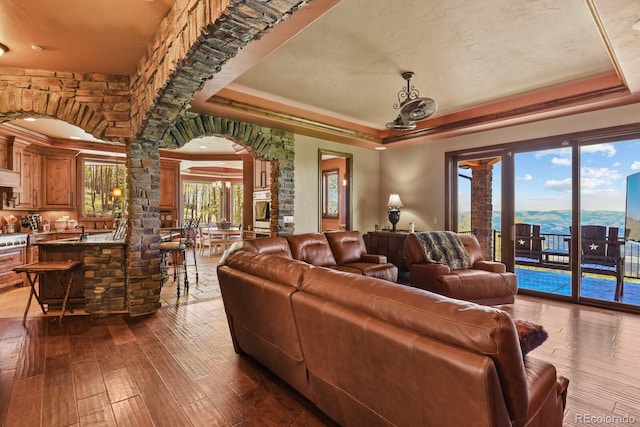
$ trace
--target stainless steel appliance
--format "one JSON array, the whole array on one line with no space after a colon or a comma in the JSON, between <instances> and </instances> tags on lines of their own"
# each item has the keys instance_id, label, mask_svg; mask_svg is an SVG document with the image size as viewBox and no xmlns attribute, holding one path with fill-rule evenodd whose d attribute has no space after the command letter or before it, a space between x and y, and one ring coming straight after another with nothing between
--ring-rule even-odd
<instances>
[{"instance_id":1,"label":"stainless steel appliance","mask_svg":"<svg viewBox=\"0 0 640 427\"><path fill-rule=\"evenodd\" d=\"M27 241L28 235L24 233L12 233L8 234L6 233L4 234L0 234L0 251L6 250L23 247L27 247Z\"/></svg>"},{"instance_id":2,"label":"stainless steel appliance","mask_svg":"<svg viewBox=\"0 0 640 427\"><path fill-rule=\"evenodd\" d=\"M271 192L267 190L265 191L254 191L254 205L253 209L254 217L254 229L257 235L259 234L266 235L270 235L271 200Z\"/></svg>"}]
</instances>

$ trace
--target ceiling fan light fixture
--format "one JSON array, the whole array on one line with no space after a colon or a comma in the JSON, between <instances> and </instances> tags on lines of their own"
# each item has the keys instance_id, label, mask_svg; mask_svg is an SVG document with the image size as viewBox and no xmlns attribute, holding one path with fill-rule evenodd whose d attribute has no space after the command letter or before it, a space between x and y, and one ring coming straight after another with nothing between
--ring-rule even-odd
<instances>
[{"instance_id":1,"label":"ceiling fan light fixture","mask_svg":"<svg viewBox=\"0 0 640 427\"><path fill-rule=\"evenodd\" d=\"M416 126L415 122L423 120L429 117L436 112L438 105L432 98L420 98L419 91L412 86L410 82L414 75L412 71L402 72L402 76L407 82L406 88L401 89L398 94L398 103L394 104L394 109L400 110L400 113L395 120L386 124L387 128L395 130L414 130Z\"/></svg>"}]
</instances>

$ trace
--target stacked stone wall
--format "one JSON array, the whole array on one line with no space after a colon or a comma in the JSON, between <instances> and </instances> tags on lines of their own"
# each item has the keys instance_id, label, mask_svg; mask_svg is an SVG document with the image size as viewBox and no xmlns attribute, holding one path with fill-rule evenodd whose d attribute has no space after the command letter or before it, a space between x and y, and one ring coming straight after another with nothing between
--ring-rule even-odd
<instances>
[{"instance_id":1,"label":"stacked stone wall","mask_svg":"<svg viewBox=\"0 0 640 427\"><path fill-rule=\"evenodd\" d=\"M91 313L120 313L128 311L125 283L126 279L125 260L125 245L95 245L87 245L83 251L84 261L84 274L85 280L84 293L87 311ZM101 301L93 301L94 291L99 288L105 289Z\"/></svg>"},{"instance_id":2,"label":"stacked stone wall","mask_svg":"<svg viewBox=\"0 0 640 427\"><path fill-rule=\"evenodd\" d=\"M130 121L130 94L128 77L93 73L78 73L42 70L28 70L0 68L0 123L14 119L27 117L56 118L77 126L101 140L125 142L132 136Z\"/></svg>"}]
</instances>

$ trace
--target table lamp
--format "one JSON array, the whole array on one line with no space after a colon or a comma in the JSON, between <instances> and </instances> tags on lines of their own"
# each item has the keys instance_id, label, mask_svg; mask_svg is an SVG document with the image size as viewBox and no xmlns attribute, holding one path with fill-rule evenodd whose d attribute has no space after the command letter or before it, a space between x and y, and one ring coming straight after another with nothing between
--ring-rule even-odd
<instances>
[{"instance_id":1,"label":"table lamp","mask_svg":"<svg viewBox=\"0 0 640 427\"><path fill-rule=\"evenodd\" d=\"M395 193L390 194L387 204L389 221L392 225L392 232L396 232L396 224L398 223L400 216L400 208L404 206L400 199L399 195Z\"/></svg>"}]
</instances>

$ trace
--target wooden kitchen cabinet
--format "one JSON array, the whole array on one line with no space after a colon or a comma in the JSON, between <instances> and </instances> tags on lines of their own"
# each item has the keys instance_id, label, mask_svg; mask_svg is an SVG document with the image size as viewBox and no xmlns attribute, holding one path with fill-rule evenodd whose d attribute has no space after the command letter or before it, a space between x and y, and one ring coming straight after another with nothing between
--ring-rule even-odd
<instances>
[{"instance_id":1,"label":"wooden kitchen cabinet","mask_svg":"<svg viewBox=\"0 0 640 427\"><path fill-rule=\"evenodd\" d=\"M178 197L179 191L179 162L162 160L160 162L160 206L161 210L175 210L179 203Z\"/></svg>"},{"instance_id":2,"label":"wooden kitchen cabinet","mask_svg":"<svg viewBox=\"0 0 640 427\"><path fill-rule=\"evenodd\" d=\"M9 286L18 285L23 283L23 274L14 272L13 268L21 266L25 264L25 247L17 247L19 248L5 249L0 252L0 288L9 287Z\"/></svg>"},{"instance_id":3,"label":"wooden kitchen cabinet","mask_svg":"<svg viewBox=\"0 0 640 427\"><path fill-rule=\"evenodd\" d=\"M41 162L42 157L37 153L26 150L22 152L21 177L21 189L16 199L16 207L27 209L36 209L40 207L41 187Z\"/></svg>"},{"instance_id":4,"label":"wooden kitchen cabinet","mask_svg":"<svg viewBox=\"0 0 640 427\"><path fill-rule=\"evenodd\" d=\"M43 195L42 208L51 209L75 209L76 199L75 189L76 187L76 174L75 153L72 155L62 155L44 154L42 161L42 185Z\"/></svg>"},{"instance_id":5,"label":"wooden kitchen cabinet","mask_svg":"<svg viewBox=\"0 0 640 427\"><path fill-rule=\"evenodd\" d=\"M56 236L52 234L46 233L36 233L28 235L28 243L26 249L26 264L34 263L39 261L39 243L45 241L55 240ZM67 234L60 238L68 238Z\"/></svg>"},{"instance_id":6,"label":"wooden kitchen cabinet","mask_svg":"<svg viewBox=\"0 0 640 427\"><path fill-rule=\"evenodd\" d=\"M254 190L269 190L271 186L271 163L270 161L255 159L254 162Z\"/></svg>"}]
</instances>

